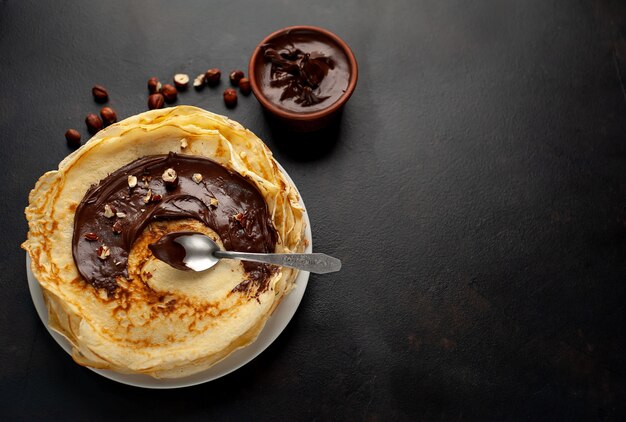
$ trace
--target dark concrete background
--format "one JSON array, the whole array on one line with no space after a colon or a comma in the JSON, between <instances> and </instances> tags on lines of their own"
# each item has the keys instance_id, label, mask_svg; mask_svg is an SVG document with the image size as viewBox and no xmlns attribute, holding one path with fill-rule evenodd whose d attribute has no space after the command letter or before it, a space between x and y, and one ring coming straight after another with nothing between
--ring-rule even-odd
<instances>
[{"instance_id":1,"label":"dark concrete background","mask_svg":"<svg viewBox=\"0 0 626 422\"><path fill-rule=\"evenodd\" d=\"M222 420L619 420L626 418L626 94L626 7L619 1L562 0L404 1L131 2L45 2L0 0L0 132L2 172L0 216L3 245L0 266L0 417L5 420L107 420L119 419ZM254 97L243 98L233 111L224 108L220 89L181 94L178 103L196 105L237 120L263 138L298 185L310 213L315 249L340 257L345 265L339 274L312 277L300 309L282 336L256 360L221 380L184 390L152 391L115 384L75 364L54 342L38 319L28 293L23 252L19 247L28 229L22 213L30 190L41 173L54 168L69 151L62 135L68 127L77 127L85 137L84 115L99 110L89 92L95 82L109 87L111 104L122 118L146 110L146 79L154 75L166 80L179 71L194 75L210 67L246 69L249 55L259 39L277 28L298 24L318 25L334 31L351 45L359 62L361 79L339 126L314 136L291 134L269 125Z\"/></svg>"}]
</instances>

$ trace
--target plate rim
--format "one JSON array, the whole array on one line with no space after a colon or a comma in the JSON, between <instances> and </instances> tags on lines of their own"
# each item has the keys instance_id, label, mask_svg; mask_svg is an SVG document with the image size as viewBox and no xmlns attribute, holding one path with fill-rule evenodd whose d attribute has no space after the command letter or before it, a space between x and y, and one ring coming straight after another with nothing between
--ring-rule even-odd
<instances>
[{"instance_id":1,"label":"plate rim","mask_svg":"<svg viewBox=\"0 0 626 422\"><path fill-rule=\"evenodd\" d=\"M305 271L299 271L294 282L294 286L282 300L267 321L255 341L250 344L231 353L225 358L204 371L181 378L158 379L145 374L125 374L109 370L84 367L103 377L116 382L134 387L152 389L172 389L189 387L216 380L229 374L244 366L253 360L266 350L280 335L288 325L298 309L307 287L310 273ZM26 273L31 299L41 321L48 332L61 348L71 356L71 345L65 336L51 329L48 324L48 310L45 303L41 286L29 267L31 263L30 255L26 251ZM309 242L305 248L305 253L312 253L312 235L310 221L302 196L291 178L284 168L276 161L280 170L296 190L303 213L305 224L305 239Z\"/></svg>"}]
</instances>

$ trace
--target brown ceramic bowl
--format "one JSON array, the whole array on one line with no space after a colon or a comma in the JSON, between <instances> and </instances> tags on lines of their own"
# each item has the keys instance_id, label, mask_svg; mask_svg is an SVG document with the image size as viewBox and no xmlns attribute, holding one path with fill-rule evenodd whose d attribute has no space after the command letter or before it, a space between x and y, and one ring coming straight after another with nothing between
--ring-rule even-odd
<instances>
[{"instance_id":1,"label":"brown ceramic bowl","mask_svg":"<svg viewBox=\"0 0 626 422\"><path fill-rule=\"evenodd\" d=\"M275 31L260 42L254 50L250 59L248 71L252 91L265 110L274 117L282 124L289 129L304 132L315 131L323 128L340 115L343 107L354 91L358 77L358 69L355 57L348 45L334 33L315 26L292 26ZM288 33L317 33L324 42L331 42L345 55L349 69L349 79L347 89L337 100L331 103L325 108L311 112L296 112L287 110L269 99L263 92L261 88L261 80L266 63L261 46Z\"/></svg>"}]
</instances>

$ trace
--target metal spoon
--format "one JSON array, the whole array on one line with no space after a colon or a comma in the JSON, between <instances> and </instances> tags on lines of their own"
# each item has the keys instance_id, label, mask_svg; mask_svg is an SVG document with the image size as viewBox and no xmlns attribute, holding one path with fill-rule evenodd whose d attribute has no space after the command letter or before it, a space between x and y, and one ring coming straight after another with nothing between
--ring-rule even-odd
<instances>
[{"instance_id":1,"label":"metal spoon","mask_svg":"<svg viewBox=\"0 0 626 422\"><path fill-rule=\"evenodd\" d=\"M225 251L220 249L218 245L209 237L201 233L193 232L175 232L164 235L158 242L148 245L155 257L177 269L184 270L203 271L216 265L221 258L235 259L273 264L307 271L320 274L339 271L341 267L341 260L321 253L295 254L252 253Z\"/></svg>"}]
</instances>

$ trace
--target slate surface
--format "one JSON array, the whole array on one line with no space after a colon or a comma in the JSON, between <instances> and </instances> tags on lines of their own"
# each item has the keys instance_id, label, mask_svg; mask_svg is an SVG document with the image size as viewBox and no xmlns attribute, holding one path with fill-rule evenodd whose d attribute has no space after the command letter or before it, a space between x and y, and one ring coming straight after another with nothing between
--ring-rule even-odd
<instances>
[{"instance_id":1,"label":"slate surface","mask_svg":"<svg viewBox=\"0 0 626 422\"><path fill-rule=\"evenodd\" d=\"M626 142L626 89L626 7L619 1L514 0L387 1L147 2L45 2L4 0L0 2L0 131L2 172L0 216L3 244L0 262L0 410L3 420L106 420L119 419L226 420L623 420L626 416ZM149 391L116 384L76 365L53 341L35 314L28 292L21 244L28 228L22 214L30 190L41 173L54 168L69 151L62 135L68 127L77 127L85 137L84 115L99 110L89 92L95 82L108 87L112 105L121 117L146 110L146 79L154 75L166 80L179 71L194 75L210 67L246 69L249 54L260 39L277 28L298 24L315 24L336 32L352 46L360 65L360 81L339 126L313 136L293 135L269 124L254 97L243 98L232 112L223 106L220 89L182 94L178 103L195 105L232 117L262 137L298 185L310 213L315 248L343 259L343 271L330 276L312 276L300 309L282 336L254 362L218 381L183 390Z\"/></svg>"}]
</instances>

